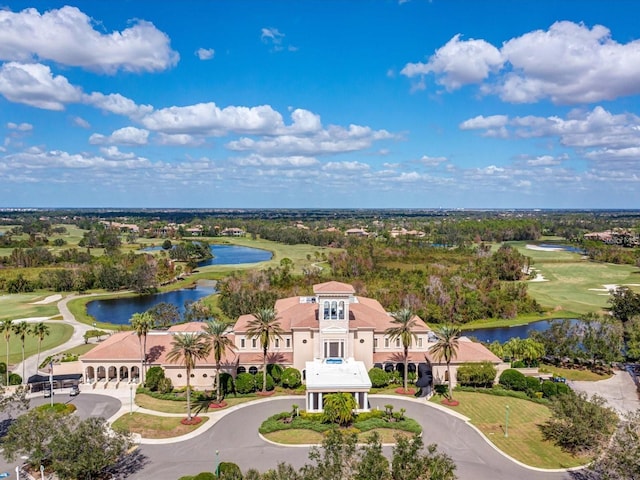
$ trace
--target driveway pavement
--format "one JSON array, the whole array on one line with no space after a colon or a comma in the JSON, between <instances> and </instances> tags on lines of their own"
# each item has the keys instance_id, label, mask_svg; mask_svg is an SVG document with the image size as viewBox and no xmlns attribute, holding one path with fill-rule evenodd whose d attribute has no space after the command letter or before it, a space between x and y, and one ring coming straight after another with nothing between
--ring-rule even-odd
<instances>
[{"instance_id":1,"label":"driveway pavement","mask_svg":"<svg viewBox=\"0 0 640 480\"><path fill-rule=\"evenodd\" d=\"M620 414L622 414L640 409L640 401L638 391L631 375L626 371L616 371L614 375L608 379L595 382L583 381L570 381L569 384L574 391L584 392L590 397L595 394L604 398L609 406L614 409Z\"/></svg>"},{"instance_id":2,"label":"driveway pavement","mask_svg":"<svg viewBox=\"0 0 640 480\"><path fill-rule=\"evenodd\" d=\"M243 471L253 467L262 472L275 467L281 462L289 463L298 468L308 462L309 447L283 447L272 444L262 439L256 431L266 417L291 408L292 403L299 403L299 397L291 398L277 398L246 406L220 417L208 430L193 438L177 443L158 445L141 444L139 451L144 460L140 469L126 477L132 479L174 480L183 475L192 475L204 471L214 471L216 463L216 450L218 460L237 463ZM407 409L407 414L420 422L423 428L425 444L436 443L440 450L450 455L457 464L457 471L459 479L489 480L567 480L573 478L570 473L533 470L518 464L498 451L477 431L462 419L425 402L393 397L395 405ZM390 401L388 397L369 397L373 407L382 406ZM390 455L392 449L385 447L385 454Z\"/></svg>"}]
</instances>

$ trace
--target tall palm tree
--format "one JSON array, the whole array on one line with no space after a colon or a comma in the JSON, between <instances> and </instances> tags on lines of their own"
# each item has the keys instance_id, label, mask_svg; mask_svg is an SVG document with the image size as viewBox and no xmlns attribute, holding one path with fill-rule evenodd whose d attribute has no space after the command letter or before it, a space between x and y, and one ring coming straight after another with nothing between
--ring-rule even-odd
<instances>
[{"instance_id":1,"label":"tall palm tree","mask_svg":"<svg viewBox=\"0 0 640 480\"><path fill-rule=\"evenodd\" d=\"M13 328L12 320L8 319L5 319L0 322L0 330L4 335L6 343L6 385L9 385L9 374L10 376L9 367L9 342Z\"/></svg>"},{"instance_id":2,"label":"tall palm tree","mask_svg":"<svg viewBox=\"0 0 640 480\"><path fill-rule=\"evenodd\" d=\"M430 350L438 361L440 361L444 358L447 366L448 384L448 388L449 398L452 398L452 390L451 386L452 380L450 368L451 359L456 355L459 345L458 341L461 332L458 326L445 325L435 330L435 332L439 340L432 346Z\"/></svg>"},{"instance_id":3,"label":"tall palm tree","mask_svg":"<svg viewBox=\"0 0 640 480\"><path fill-rule=\"evenodd\" d=\"M393 318L392 322L392 326L386 329L385 334L389 336L392 341L399 338L403 346L404 357L403 361L404 365L404 391L407 392L408 376L408 353L413 339L417 340L417 336L412 330L416 327L417 318L410 308L404 308L391 314Z\"/></svg>"},{"instance_id":4,"label":"tall palm tree","mask_svg":"<svg viewBox=\"0 0 640 480\"><path fill-rule=\"evenodd\" d=\"M194 333L176 334L172 342L172 348L166 356L167 360L172 363L182 362L186 369L187 389L187 420L191 420L191 390L190 383L191 371L195 368L197 361L205 359L209 354L211 350L211 344L207 340L206 334L203 332Z\"/></svg>"},{"instance_id":5,"label":"tall palm tree","mask_svg":"<svg viewBox=\"0 0 640 480\"><path fill-rule=\"evenodd\" d=\"M153 316L150 313L146 312L144 313L135 313L129 320L132 327L135 331L139 339L141 354L141 366L140 377L141 375L140 383L144 382L145 375L146 341L148 332L153 328L154 324Z\"/></svg>"},{"instance_id":6,"label":"tall palm tree","mask_svg":"<svg viewBox=\"0 0 640 480\"><path fill-rule=\"evenodd\" d=\"M248 322L247 334L249 338L258 338L263 351L263 386L262 391L266 393L267 377L267 354L271 340L277 338L282 340L283 329L280 327L279 318L274 308L264 308L253 314L254 318Z\"/></svg>"},{"instance_id":7,"label":"tall palm tree","mask_svg":"<svg viewBox=\"0 0 640 480\"><path fill-rule=\"evenodd\" d=\"M227 324L221 321L211 320L206 323L204 330L211 344L216 364L216 402L221 402L220 365L221 360L225 355L228 350L231 351L235 350L235 346L233 342L228 336L227 332L228 328Z\"/></svg>"},{"instance_id":8,"label":"tall palm tree","mask_svg":"<svg viewBox=\"0 0 640 480\"><path fill-rule=\"evenodd\" d=\"M13 325L13 332L17 335L21 342L22 352L22 381L23 385L26 381L25 376L25 347L26 337L31 331L29 324L25 321L21 321Z\"/></svg>"},{"instance_id":9,"label":"tall palm tree","mask_svg":"<svg viewBox=\"0 0 640 480\"><path fill-rule=\"evenodd\" d=\"M41 350L41 346L42 342L46 336L49 336L50 332L50 327L46 324L42 322L38 322L31 326L31 334L35 336L38 340L38 350L37 357L36 374L40 366L40 362L39 362Z\"/></svg>"}]
</instances>

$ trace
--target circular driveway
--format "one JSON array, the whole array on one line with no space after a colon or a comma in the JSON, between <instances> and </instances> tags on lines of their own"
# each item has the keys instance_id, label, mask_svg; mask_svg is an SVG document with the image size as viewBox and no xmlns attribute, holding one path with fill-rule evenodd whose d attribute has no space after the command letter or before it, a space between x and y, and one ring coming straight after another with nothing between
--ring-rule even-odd
<instances>
[{"instance_id":1,"label":"circular driveway","mask_svg":"<svg viewBox=\"0 0 640 480\"><path fill-rule=\"evenodd\" d=\"M244 407L225 415L212 427L198 436L181 442L161 445L140 445L140 453L147 458L142 469L126 478L141 479L174 480L183 475L193 475L203 471L215 471L217 450L219 460L237 463L243 471L253 467L261 472L276 467L279 462L289 463L298 468L308 462L308 447L290 447L276 446L261 439L257 431L262 421L269 416L282 411L290 410L292 404L297 403L295 399L273 399ZM521 466L503 455L491 446L482 435L462 420L436 408L423 403L394 397L392 403L398 408L406 408L407 414L422 424L424 444L436 443L440 450L451 456L457 465L457 474L460 479L489 480L511 480L516 479L541 480L572 479L572 474L564 472L537 471ZM389 398L372 396L370 401L373 408L389 403ZM385 448L385 453L390 455L392 448Z\"/></svg>"}]
</instances>

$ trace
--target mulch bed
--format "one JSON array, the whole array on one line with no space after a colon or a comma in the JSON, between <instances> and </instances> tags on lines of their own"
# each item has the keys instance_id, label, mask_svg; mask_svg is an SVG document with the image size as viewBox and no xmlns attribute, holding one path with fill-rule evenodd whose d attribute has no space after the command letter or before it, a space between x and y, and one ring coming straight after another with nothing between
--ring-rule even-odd
<instances>
[{"instance_id":1,"label":"mulch bed","mask_svg":"<svg viewBox=\"0 0 640 480\"><path fill-rule=\"evenodd\" d=\"M451 406L457 406L459 405L459 401L455 400L450 400L445 398L440 402L444 405Z\"/></svg>"},{"instance_id":2,"label":"mulch bed","mask_svg":"<svg viewBox=\"0 0 640 480\"><path fill-rule=\"evenodd\" d=\"M412 388L408 388L406 391L403 387L400 387L395 390L396 395L397 394L404 395L415 395L416 391Z\"/></svg>"},{"instance_id":3,"label":"mulch bed","mask_svg":"<svg viewBox=\"0 0 640 480\"><path fill-rule=\"evenodd\" d=\"M187 418L185 418L181 420L181 424L186 425L196 425L202 422L202 418L194 416L190 420Z\"/></svg>"},{"instance_id":4,"label":"mulch bed","mask_svg":"<svg viewBox=\"0 0 640 480\"><path fill-rule=\"evenodd\" d=\"M226 407L228 405L226 401L221 401L223 402L215 403L211 403L209 404L209 408L216 409L218 409Z\"/></svg>"},{"instance_id":5,"label":"mulch bed","mask_svg":"<svg viewBox=\"0 0 640 480\"><path fill-rule=\"evenodd\" d=\"M267 392L259 391L255 393L259 396L267 397L272 395L275 394L275 390L271 390L273 391L265 391Z\"/></svg>"}]
</instances>

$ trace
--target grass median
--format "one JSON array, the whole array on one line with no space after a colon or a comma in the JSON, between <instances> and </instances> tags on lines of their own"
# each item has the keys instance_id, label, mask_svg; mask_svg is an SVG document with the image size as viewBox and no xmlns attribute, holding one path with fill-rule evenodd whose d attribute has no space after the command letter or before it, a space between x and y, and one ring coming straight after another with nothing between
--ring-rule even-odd
<instances>
[{"instance_id":1,"label":"grass median","mask_svg":"<svg viewBox=\"0 0 640 480\"><path fill-rule=\"evenodd\" d=\"M525 400L509 397L502 397L488 394L471 392L455 392L453 397L461 403L455 407L447 407L469 418L471 423L479 429L497 448L513 458L527 465L539 468L550 469L558 469L575 467L583 465L591 461L591 457L576 457L566 452L551 442L544 440L539 426L552 416L547 406ZM433 397L431 401L438 403L442 397Z\"/></svg>"},{"instance_id":2,"label":"grass median","mask_svg":"<svg viewBox=\"0 0 640 480\"><path fill-rule=\"evenodd\" d=\"M209 419L206 417L199 417L203 420L196 425L184 425L180 422L185 417L170 417L158 416L142 413L124 414L113 423L113 428L116 430L140 434L143 438L156 439L160 439L178 437L190 433L205 424Z\"/></svg>"}]
</instances>

